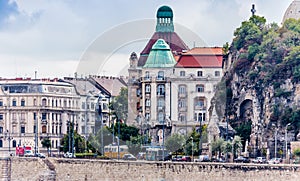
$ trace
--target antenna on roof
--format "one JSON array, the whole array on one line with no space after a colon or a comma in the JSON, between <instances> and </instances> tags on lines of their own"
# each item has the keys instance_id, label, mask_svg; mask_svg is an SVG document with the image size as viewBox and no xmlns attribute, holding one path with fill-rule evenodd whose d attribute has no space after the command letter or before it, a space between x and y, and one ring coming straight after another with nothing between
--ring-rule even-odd
<instances>
[{"instance_id":1,"label":"antenna on roof","mask_svg":"<svg viewBox=\"0 0 300 181\"><path fill-rule=\"evenodd\" d=\"M35 79L37 79L37 71L35 71Z\"/></svg>"},{"instance_id":2,"label":"antenna on roof","mask_svg":"<svg viewBox=\"0 0 300 181\"><path fill-rule=\"evenodd\" d=\"M255 4L252 4L252 10L251 8L252 16L256 15L255 14L256 10L255 8Z\"/></svg>"}]
</instances>

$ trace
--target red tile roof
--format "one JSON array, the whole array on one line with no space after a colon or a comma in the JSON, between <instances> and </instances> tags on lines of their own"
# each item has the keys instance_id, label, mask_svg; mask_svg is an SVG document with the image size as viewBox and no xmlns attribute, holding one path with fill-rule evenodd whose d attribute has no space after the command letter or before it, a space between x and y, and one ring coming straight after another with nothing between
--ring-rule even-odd
<instances>
[{"instance_id":1,"label":"red tile roof","mask_svg":"<svg viewBox=\"0 0 300 181\"><path fill-rule=\"evenodd\" d=\"M175 67L190 68L222 68L222 63L223 59L222 52L222 48L218 47L212 47L214 48L206 47L203 47L199 48L194 48L191 50L182 54L179 59Z\"/></svg>"},{"instance_id":2,"label":"red tile roof","mask_svg":"<svg viewBox=\"0 0 300 181\"><path fill-rule=\"evenodd\" d=\"M140 54L141 55L138 62L138 66L143 66L145 63L152 47L155 42L159 39L163 39L168 43L170 47L172 52L176 51L177 53L182 52L182 50L189 50L188 46L184 43L182 39L174 32L155 32L143 50Z\"/></svg>"}]
</instances>

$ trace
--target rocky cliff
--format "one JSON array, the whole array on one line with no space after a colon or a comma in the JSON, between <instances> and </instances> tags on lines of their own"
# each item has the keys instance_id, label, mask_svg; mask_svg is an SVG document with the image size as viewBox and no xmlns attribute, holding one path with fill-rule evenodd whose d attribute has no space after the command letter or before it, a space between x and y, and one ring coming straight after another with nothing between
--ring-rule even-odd
<instances>
[{"instance_id":1,"label":"rocky cliff","mask_svg":"<svg viewBox=\"0 0 300 181\"><path fill-rule=\"evenodd\" d=\"M244 141L249 139L249 146L248 151L253 154L260 155L270 153L274 153L275 145L275 137L277 140L277 153L281 154L285 153L285 133L286 129L288 140L296 140L300 129L300 20L288 19L281 27L276 24L266 24L266 18L253 15L249 20L242 23L241 27L237 28L234 34L234 38L231 44L224 45L224 51L225 55L224 68L225 75L219 86L219 90L216 94L215 101L219 116L226 118L235 129Z\"/></svg>"}]
</instances>

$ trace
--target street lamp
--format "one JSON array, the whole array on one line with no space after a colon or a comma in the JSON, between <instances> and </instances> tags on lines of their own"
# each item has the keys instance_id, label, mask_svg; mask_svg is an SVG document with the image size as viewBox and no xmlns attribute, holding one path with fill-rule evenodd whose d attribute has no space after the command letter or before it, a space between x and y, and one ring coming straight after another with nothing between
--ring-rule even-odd
<instances>
[{"instance_id":1,"label":"street lamp","mask_svg":"<svg viewBox=\"0 0 300 181\"><path fill-rule=\"evenodd\" d=\"M277 136L278 128L276 128L275 133L275 158L277 158Z\"/></svg>"},{"instance_id":2,"label":"street lamp","mask_svg":"<svg viewBox=\"0 0 300 181\"><path fill-rule=\"evenodd\" d=\"M193 137L190 137L192 141L192 163L193 161L193 155L194 157L193 152Z\"/></svg>"},{"instance_id":3,"label":"street lamp","mask_svg":"<svg viewBox=\"0 0 300 181\"><path fill-rule=\"evenodd\" d=\"M285 158L287 159L288 158L288 154L287 141L287 129L289 125L290 127L291 123L288 123L285 128Z\"/></svg>"},{"instance_id":4,"label":"street lamp","mask_svg":"<svg viewBox=\"0 0 300 181\"><path fill-rule=\"evenodd\" d=\"M9 155L11 150L10 147L10 143L13 138L13 137L10 136L10 132L7 130L6 129L5 137L8 141L9 153Z\"/></svg>"},{"instance_id":5,"label":"street lamp","mask_svg":"<svg viewBox=\"0 0 300 181\"><path fill-rule=\"evenodd\" d=\"M120 148L119 138L120 137L116 136L118 148L117 152L118 150L118 161L120 158L120 150L119 146Z\"/></svg>"}]
</instances>

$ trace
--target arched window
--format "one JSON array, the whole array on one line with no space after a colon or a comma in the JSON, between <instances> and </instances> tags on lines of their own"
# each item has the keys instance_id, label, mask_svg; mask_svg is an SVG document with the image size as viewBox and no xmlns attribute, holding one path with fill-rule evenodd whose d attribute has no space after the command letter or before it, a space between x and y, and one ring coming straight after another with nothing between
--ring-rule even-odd
<instances>
[{"instance_id":1,"label":"arched window","mask_svg":"<svg viewBox=\"0 0 300 181\"><path fill-rule=\"evenodd\" d=\"M37 99L34 98L33 103L34 106L37 106Z\"/></svg>"},{"instance_id":2,"label":"arched window","mask_svg":"<svg viewBox=\"0 0 300 181\"><path fill-rule=\"evenodd\" d=\"M47 100L48 99L44 98L42 100L42 106L46 106L47 104Z\"/></svg>"},{"instance_id":3,"label":"arched window","mask_svg":"<svg viewBox=\"0 0 300 181\"><path fill-rule=\"evenodd\" d=\"M196 85L196 92L204 92L204 85Z\"/></svg>"},{"instance_id":4,"label":"arched window","mask_svg":"<svg viewBox=\"0 0 300 181\"><path fill-rule=\"evenodd\" d=\"M149 80L150 79L150 75L149 71L146 71L145 74L145 80Z\"/></svg>"},{"instance_id":5,"label":"arched window","mask_svg":"<svg viewBox=\"0 0 300 181\"><path fill-rule=\"evenodd\" d=\"M157 87L157 95L165 95L165 85L161 84L160 83Z\"/></svg>"},{"instance_id":6,"label":"arched window","mask_svg":"<svg viewBox=\"0 0 300 181\"><path fill-rule=\"evenodd\" d=\"M4 141L0 140L0 147L3 147L3 142Z\"/></svg>"},{"instance_id":7,"label":"arched window","mask_svg":"<svg viewBox=\"0 0 300 181\"><path fill-rule=\"evenodd\" d=\"M145 104L146 107L150 107L151 106L151 102L150 99L146 99Z\"/></svg>"},{"instance_id":8,"label":"arched window","mask_svg":"<svg viewBox=\"0 0 300 181\"><path fill-rule=\"evenodd\" d=\"M151 91L151 85L147 84L145 87L145 91L146 93L150 93Z\"/></svg>"},{"instance_id":9,"label":"arched window","mask_svg":"<svg viewBox=\"0 0 300 181\"><path fill-rule=\"evenodd\" d=\"M17 102L16 99L13 99L12 102L12 106L17 106Z\"/></svg>"},{"instance_id":10,"label":"arched window","mask_svg":"<svg viewBox=\"0 0 300 181\"><path fill-rule=\"evenodd\" d=\"M183 108L186 107L186 100L184 99L180 99L178 102L178 104L179 108Z\"/></svg>"},{"instance_id":11,"label":"arched window","mask_svg":"<svg viewBox=\"0 0 300 181\"><path fill-rule=\"evenodd\" d=\"M186 85L179 85L179 94L186 94Z\"/></svg>"},{"instance_id":12,"label":"arched window","mask_svg":"<svg viewBox=\"0 0 300 181\"><path fill-rule=\"evenodd\" d=\"M164 80L164 72L163 71L159 71L158 74L157 79L160 80Z\"/></svg>"},{"instance_id":13,"label":"arched window","mask_svg":"<svg viewBox=\"0 0 300 181\"><path fill-rule=\"evenodd\" d=\"M25 100L23 98L21 101L21 106L25 106Z\"/></svg>"}]
</instances>

